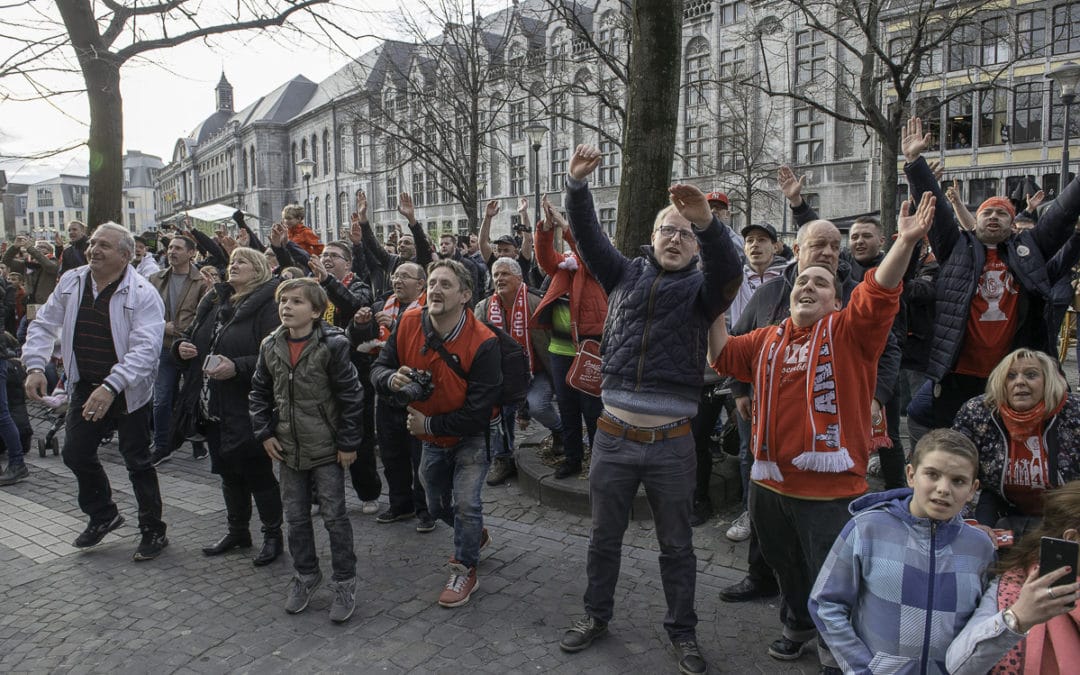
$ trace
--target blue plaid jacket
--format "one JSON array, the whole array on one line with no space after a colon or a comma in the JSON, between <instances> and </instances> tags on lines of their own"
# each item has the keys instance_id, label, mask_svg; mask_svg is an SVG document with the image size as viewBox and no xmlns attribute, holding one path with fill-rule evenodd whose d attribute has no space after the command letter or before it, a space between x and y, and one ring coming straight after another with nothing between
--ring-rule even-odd
<instances>
[{"instance_id":1,"label":"blue plaid jacket","mask_svg":"<svg viewBox=\"0 0 1080 675\"><path fill-rule=\"evenodd\" d=\"M912 491L906 488L865 495L850 505L853 516L837 539L817 579L808 604L820 634L845 673L946 673L945 658L949 645L974 612L987 581L986 569L995 557L990 539L982 532L963 523L959 516L945 522L913 517L909 509Z\"/></svg>"}]
</instances>

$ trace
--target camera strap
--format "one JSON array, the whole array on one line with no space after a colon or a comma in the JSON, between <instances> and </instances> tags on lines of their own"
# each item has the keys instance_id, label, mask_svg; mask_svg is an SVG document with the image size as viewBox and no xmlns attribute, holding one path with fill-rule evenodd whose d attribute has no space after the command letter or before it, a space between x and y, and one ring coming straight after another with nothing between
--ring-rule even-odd
<instances>
[{"instance_id":1,"label":"camera strap","mask_svg":"<svg viewBox=\"0 0 1080 675\"><path fill-rule=\"evenodd\" d=\"M467 381L467 374L454 356L445 348L442 338L436 334L431 323L428 315L427 308L422 309L422 329L426 348L435 350L453 371L463 380Z\"/></svg>"}]
</instances>

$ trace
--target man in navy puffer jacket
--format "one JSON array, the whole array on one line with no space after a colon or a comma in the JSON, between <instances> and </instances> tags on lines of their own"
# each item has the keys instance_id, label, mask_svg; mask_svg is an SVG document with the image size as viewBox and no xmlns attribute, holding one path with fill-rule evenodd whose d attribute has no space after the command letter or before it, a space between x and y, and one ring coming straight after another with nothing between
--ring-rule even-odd
<instances>
[{"instance_id":1,"label":"man in navy puffer jacket","mask_svg":"<svg viewBox=\"0 0 1080 675\"><path fill-rule=\"evenodd\" d=\"M614 590L618 579L622 540L639 483L644 485L653 514L660 551L661 577L669 608L663 624L678 654L681 673L705 673L707 666L697 646L694 604L696 566L690 522L695 480L696 456L690 421L697 413L709 327L729 306L743 280L738 251L710 210L704 194L695 187L680 184L670 188L672 205L656 215L651 242L636 259L626 259L611 244L599 225L585 179L600 164L600 151L590 146L578 146L569 165L565 206L581 258L609 295L609 310L602 338L602 412L592 448L590 478L592 525L587 564L588 584L584 599L586 614L567 631L559 645L565 652L579 652L605 633L612 616Z\"/></svg>"}]
</instances>

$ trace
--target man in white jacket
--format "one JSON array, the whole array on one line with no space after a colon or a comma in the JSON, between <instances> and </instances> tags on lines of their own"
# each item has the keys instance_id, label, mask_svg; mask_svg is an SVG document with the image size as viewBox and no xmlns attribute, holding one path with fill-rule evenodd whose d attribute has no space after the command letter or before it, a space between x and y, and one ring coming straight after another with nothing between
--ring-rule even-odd
<instances>
[{"instance_id":1,"label":"man in white jacket","mask_svg":"<svg viewBox=\"0 0 1080 675\"><path fill-rule=\"evenodd\" d=\"M138 561L155 559L168 544L156 471L150 462L150 426L152 393L164 329L164 307L159 294L130 264L134 253L134 239L124 228L111 222L100 225L89 239L88 264L64 275L29 327L22 357L27 368L26 389L28 397L38 401L48 392L43 370L59 338L71 399L65 423L64 460L78 481L80 507L91 518L88 527L73 543L80 548L93 546L125 522L112 498L110 484L96 453L103 437L116 429L121 454L127 467L139 509L139 527L142 537L133 559Z\"/></svg>"}]
</instances>

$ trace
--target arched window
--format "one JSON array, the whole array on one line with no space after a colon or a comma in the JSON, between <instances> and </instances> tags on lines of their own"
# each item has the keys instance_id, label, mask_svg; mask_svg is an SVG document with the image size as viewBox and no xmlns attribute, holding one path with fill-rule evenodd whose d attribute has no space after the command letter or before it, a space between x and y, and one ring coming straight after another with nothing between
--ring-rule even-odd
<instances>
[{"instance_id":1,"label":"arched window","mask_svg":"<svg viewBox=\"0 0 1080 675\"><path fill-rule=\"evenodd\" d=\"M328 193L324 199L325 225L329 234L329 240L334 240L338 238L335 223L332 217L332 201L331 197Z\"/></svg>"},{"instance_id":2,"label":"arched window","mask_svg":"<svg viewBox=\"0 0 1080 675\"><path fill-rule=\"evenodd\" d=\"M308 156L307 140L305 137L301 142L301 159L306 159Z\"/></svg>"},{"instance_id":3,"label":"arched window","mask_svg":"<svg viewBox=\"0 0 1080 675\"><path fill-rule=\"evenodd\" d=\"M312 169L312 176L316 178L319 174L318 149L318 136L313 134L311 138L311 147L312 153L311 157L314 163Z\"/></svg>"},{"instance_id":4,"label":"arched window","mask_svg":"<svg viewBox=\"0 0 1080 675\"><path fill-rule=\"evenodd\" d=\"M324 174L329 175L330 171L331 145L329 130L324 129L323 134L323 162Z\"/></svg>"},{"instance_id":5,"label":"arched window","mask_svg":"<svg viewBox=\"0 0 1080 675\"><path fill-rule=\"evenodd\" d=\"M256 162L255 147L253 144L250 149L250 155L249 153L250 161L251 185L253 187L257 186L256 169Z\"/></svg>"},{"instance_id":6,"label":"arched window","mask_svg":"<svg viewBox=\"0 0 1080 675\"><path fill-rule=\"evenodd\" d=\"M297 153L297 146L294 141L291 146L291 158L292 156L291 170L292 182L296 183L298 179L297 172L297 167L296 165L298 160Z\"/></svg>"},{"instance_id":7,"label":"arched window","mask_svg":"<svg viewBox=\"0 0 1080 675\"><path fill-rule=\"evenodd\" d=\"M340 226L344 227L351 226L351 212L349 208L348 195L344 190L339 194L338 205L338 221Z\"/></svg>"},{"instance_id":8,"label":"arched window","mask_svg":"<svg viewBox=\"0 0 1080 675\"><path fill-rule=\"evenodd\" d=\"M685 52L685 67L687 94L686 105L688 109L708 105L708 82L710 78L710 53L708 41L701 37L696 37L687 44Z\"/></svg>"},{"instance_id":9,"label":"arched window","mask_svg":"<svg viewBox=\"0 0 1080 675\"><path fill-rule=\"evenodd\" d=\"M311 219L312 220L311 225L313 229L317 229L319 222L319 198L315 196L312 210Z\"/></svg>"},{"instance_id":10,"label":"arched window","mask_svg":"<svg viewBox=\"0 0 1080 675\"><path fill-rule=\"evenodd\" d=\"M248 174L248 163L247 159L248 155L246 148L242 150L242 169L244 180L245 186L250 185L250 180Z\"/></svg>"}]
</instances>

